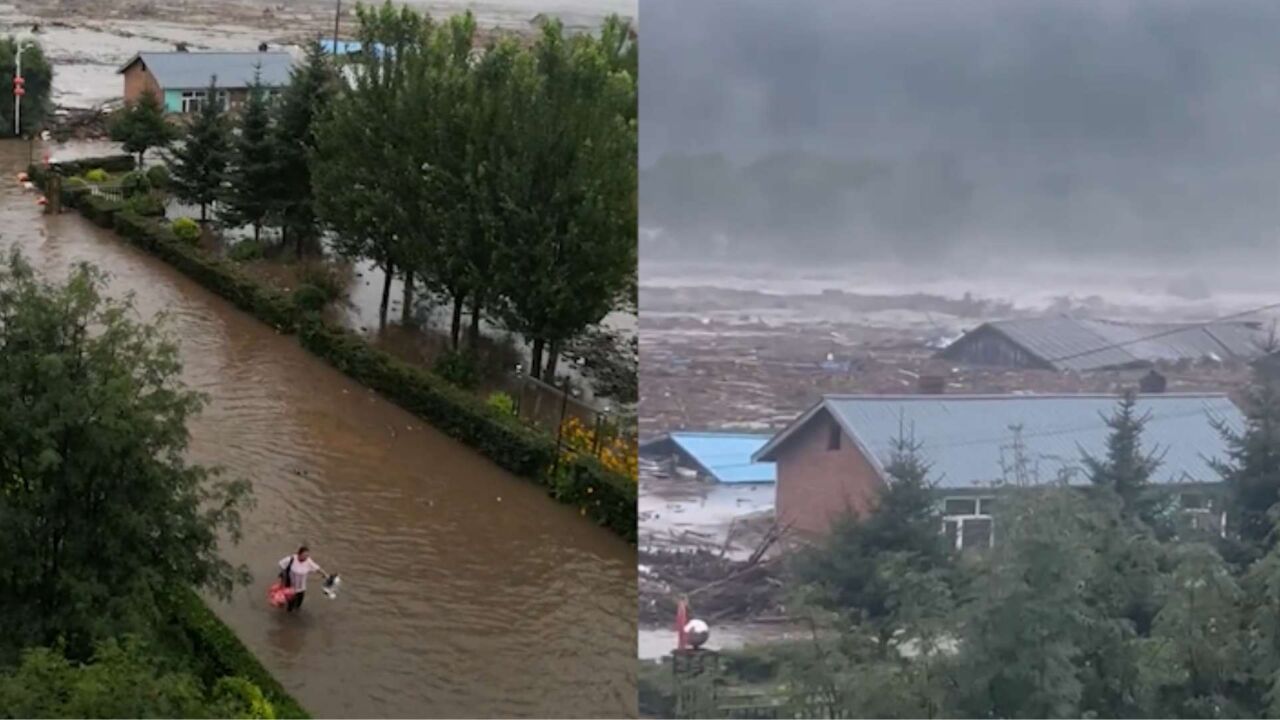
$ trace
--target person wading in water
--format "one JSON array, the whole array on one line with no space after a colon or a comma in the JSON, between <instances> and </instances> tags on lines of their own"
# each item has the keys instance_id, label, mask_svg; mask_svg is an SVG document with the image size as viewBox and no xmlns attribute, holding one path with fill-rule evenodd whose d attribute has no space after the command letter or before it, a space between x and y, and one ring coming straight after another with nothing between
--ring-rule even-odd
<instances>
[{"instance_id":1,"label":"person wading in water","mask_svg":"<svg viewBox=\"0 0 1280 720\"><path fill-rule=\"evenodd\" d=\"M296 553L285 557L279 562L281 582L287 587L291 588L295 591L287 602L286 611L291 612L301 608L306 588L307 576L312 572L319 572L322 577L329 578L328 574L309 556L309 548L305 545L300 547Z\"/></svg>"}]
</instances>

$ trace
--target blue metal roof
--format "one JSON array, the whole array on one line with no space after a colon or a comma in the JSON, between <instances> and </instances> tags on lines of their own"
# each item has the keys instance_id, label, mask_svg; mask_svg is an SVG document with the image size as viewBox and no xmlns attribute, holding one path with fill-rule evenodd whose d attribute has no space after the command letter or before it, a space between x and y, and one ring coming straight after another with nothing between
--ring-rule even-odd
<instances>
[{"instance_id":1,"label":"blue metal roof","mask_svg":"<svg viewBox=\"0 0 1280 720\"><path fill-rule=\"evenodd\" d=\"M206 88L215 76L218 88L241 89L249 87L257 75L265 87L282 87L289 84L293 58L286 52L141 52L121 68L121 73L135 62L141 60L164 90L194 90Z\"/></svg>"},{"instance_id":2,"label":"blue metal roof","mask_svg":"<svg viewBox=\"0 0 1280 720\"><path fill-rule=\"evenodd\" d=\"M346 55L355 54L361 52L363 46L361 42L341 40L337 41L336 46L334 39L320 40L322 51L328 54L340 54ZM375 55L379 55L383 50L383 45L380 43L375 43L372 47Z\"/></svg>"},{"instance_id":3,"label":"blue metal roof","mask_svg":"<svg viewBox=\"0 0 1280 720\"><path fill-rule=\"evenodd\" d=\"M1081 462L1082 450L1094 456L1103 456L1109 431L1103 420L1116 410L1118 399L1115 395L1014 395L918 396L829 396L763 447L756 457L768 457L792 432L826 409L880 470L889 462L893 443L903 429L921 445L921 453L932 466L931 477L942 488L967 488L988 486L1002 479L1002 465L1011 462L1015 426L1020 426L1025 455L1037 467L1040 482L1052 482L1066 470L1074 483L1085 483ZM1212 421L1219 421L1238 431L1245 427L1243 413L1223 394L1170 394L1139 396L1138 412L1150 416L1143 434L1144 448L1163 453L1163 461L1152 481L1160 483L1218 482L1219 478L1208 463L1210 458L1225 459L1227 447Z\"/></svg>"},{"instance_id":4,"label":"blue metal roof","mask_svg":"<svg viewBox=\"0 0 1280 720\"><path fill-rule=\"evenodd\" d=\"M674 432L668 436L680 449L703 468L718 482L731 484L742 483L771 483L776 481L775 466L773 462L753 462L752 455L767 443L771 436L758 434L723 433L707 432Z\"/></svg>"}]
</instances>

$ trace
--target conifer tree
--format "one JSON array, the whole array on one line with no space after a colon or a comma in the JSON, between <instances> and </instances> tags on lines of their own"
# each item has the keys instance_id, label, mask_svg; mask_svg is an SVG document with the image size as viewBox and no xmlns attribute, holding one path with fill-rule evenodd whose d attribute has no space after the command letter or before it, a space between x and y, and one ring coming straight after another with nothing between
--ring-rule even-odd
<instances>
[{"instance_id":1,"label":"conifer tree","mask_svg":"<svg viewBox=\"0 0 1280 720\"><path fill-rule=\"evenodd\" d=\"M316 146L315 128L316 120L327 109L334 92L334 76L319 44L313 41L308 47L305 63L292 70L290 85L283 91L276 112L276 120L271 134L277 166L276 183L272 193L285 244L294 239L299 257L303 252L304 244L317 235L318 222L314 208L310 164L310 156Z\"/></svg>"},{"instance_id":2,"label":"conifer tree","mask_svg":"<svg viewBox=\"0 0 1280 720\"><path fill-rule=\"evenodd\" d=\"M262 226L266 223L274 207L271 192L276 183L277 163L272 142L268 101L259 74L255 72L255 78L247 100L241 112L237 135L232 144L232 152L225 183L221 219L225 223L236 226L252 225L254 241L259 240Z\"/></svg>"},{"instance_id":3,"label":"conifer tree","mask_svg":"<svg viewBox=\"0 0 1280 720\"><path fill-rule=\"evenodd\" d=\"M1270 514L1280 498L1280 390L1274 380L1260 375L1254 378L1245 403L1246 426L1240 431L1217 421L1216 426L1227 444L1227 460L1214 460L1215 468L1225 483L1228 493L1228 523L1233 539L1239 543L1244 559L1256 558L1275 546L1275 535Z\"/></svg>"},{"instance_id":4,"label":"conifer tree","mask_svg":"<svg viewBox=\"0 0 1280 720\"><path fill-rule=\"evenodd\" d=\"M152 147L165 147L176 138L178 133L175 127L169 124L164 115L164 108L158 96L152 90L146 89L138 99L127 105L113 119L109 132L111 139L122 143L126 151L137 155L139 166L143 163L146 151Z\"/></svg>"},{"instance_id":5,"label":"conifer tree","mask_svg":"<svg viewBox=\"0 0 1280 720\"><path fill-rule=\"evenodd\" d=\"M1136 394L1128 392L1121 398L1114 413L1103 420L1111 431L1107 440L1107 449L1104 457L1096 457L1082 450L1082 459L1088 478L1094 485L1111 488L1119 497L1125 512L1151 525L1157 522L1158 501L1147 490L1152 477L1161 464L1164 453L1157 450L1143 452L1142 434L1150 416L1138 414Z\"/></svg>"},{"instance_id":6,"label":"conifer tree","mask_svg":"<svg viewBox=\"0 0 1280 720\"><path fill-rule=\"evenodd\" d=\"M169 154L168 163L174 195L183 201L200 207L200 219L203 224L208 220L208 207L219 198L230 151L228 132L224 111L217 101L216 78L211 78L206 101L201 107L181 146Z\"/></svg>"}]
</instances>

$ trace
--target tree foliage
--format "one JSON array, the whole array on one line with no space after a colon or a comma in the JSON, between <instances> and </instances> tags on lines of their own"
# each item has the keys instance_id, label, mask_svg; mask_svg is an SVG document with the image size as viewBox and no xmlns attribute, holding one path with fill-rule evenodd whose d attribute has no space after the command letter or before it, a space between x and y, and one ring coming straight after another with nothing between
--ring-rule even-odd
<instances>
[{"instance_id":1,"label":"tree foliage","mask_svg":"<svg viewBox=\"0 0 1280 720\"><path fill-rule=\"evenodd\" d=\"M24 651L18 668L0 675L0 716L19 718L55 718L64 717L99 718L275 718L274 708L257 687L242 678L223 678L210 690L194 675L174 669L170 660L162 657L135 636L127 636L121 640L109 639L97 644L91 662L81 663L69 659L57 648L39 647Z\"/></svg>"},{"instance_id":2,"label":"tree foliage","mask_svg":"<svg viewBox=\"0 0 1280 720\"><path fill-rule=\"evenodd\" d=\"M117 112L112 119L109 130L110 139L121 143L127 152L137 154L139 165L143 162L146 153L150 148L165 147L179 136L177 129L166 120L162 102L155 92L148 88L136 99Z\"/></svg>"},{"instance_id":3,"label":"tree foliage","mask_svg":"<svg viewBox=\"0 0 1280 720\"><path fill-rule=\"evenodd\" d=\"M200 207L201 223L208 219L208 209L220 196L230 154L230 139L224 110L217 101L216 78L212 78L207 92L206 98L180 146L167 156L172 193L183 201Z\"/></svg>"},{"instance_id":4,"label":"tree foliage","mask_svg":"<svg viewBox=\"0 0 1280 720\"><path fill-rule=\"evenodd\" d=\"M207 469L186 463L187 421L201 405L201 399L177 385L179 365L176 349L155 328L132 321L130 305L102 297L102 275L83 265L61 286L40 281L16 251L0 271L0 439L0 613L0 663L6 649L65 640L72 657L83 658L94 640L157 623L156 599L175 586L194 585L224 596L248 574L218 556L219 538L239 539L239 512L248 498L246 482L223 480Z\"/></svg>"},{"instance_id":5,"label":"tree foliage","mask_svg":"<svg viewBox=\"0 0 1280 720\"><path fill-rule=\"evenodd\" d=\"M307 47L306 61L292 70L290 84L283 92L275 109L276 119L272 126L272 136L276 184L272 193L285 243L291 236L297 244L298 255L302 255L305 242L314 240L318 232L318 222L314 210L310 160L316 146L315 128L319 117L325 113L335 90L336 78L318 43L313 41Z\"/></svg>"},{"instance_id":6,"label":"tree foliage","mask_svg":"<svg viewBox=\"0 0 1280 720\"><path fill-rule=\"evenodd\" d=\"M30 136L43 127L52 110L52 88L53 70L39 43L8 37L0 39L0 76L9 82L16 75L16 55L21 44L28 44L22 51L22 72L25 93L21 101L21 135ZM15 134L13 125L15 98L10 87L0 92L0 131L4 136L11 137Z\"/></svg>"},{"instance_id":7,"label":"tree foliage","mask_svg":"<svg viewBox=\"0 0 1280 720\"><path fill-rule=\"evenodd\" d=\"M259 74L255 73L255 79L249 90L248 98L241 109L226 174L223 192L220 221L233 226L252 226L254 240L259 242L262 228L278 205L272 192L278 184L276 145L272 142L270 110L266 92Z\"/></svg>"}]
</instances>

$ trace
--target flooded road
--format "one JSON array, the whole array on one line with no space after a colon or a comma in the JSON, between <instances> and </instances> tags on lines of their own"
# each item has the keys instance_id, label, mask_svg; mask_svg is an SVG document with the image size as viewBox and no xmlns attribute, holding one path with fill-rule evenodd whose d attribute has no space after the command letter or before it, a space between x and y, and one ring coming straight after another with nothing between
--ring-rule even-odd
<instances>
[{"instance_id":1,"label":"flooded road","mask_svg":"<svg viewBox=\"0 0 1280 720\"><path fill-rule=\"evenodd\" d=\"M245 541L223 551L232 561L249 563L256 580L229 603L213 607L301 703L317 716L546 716L606 717L636 714L635 549L545 496L534 484L513 477L333 370L298 346L162 264L71 213L47 218L12 178L26 165L27 145L0 141L0 245L18 245L45 276L62 280L73 263L87 260L111 274L111 295L133 291L143 318L166 312L170 334L180 342L186 383L209 396L210 404L192 424L192 460L254 481L257 506L245 516ZM310 592L301 616L286 616L267 607L264 594L278 560L305 541L322 567L343 576L343 591L335 601Z\"/></svg>"}]
</instances>

